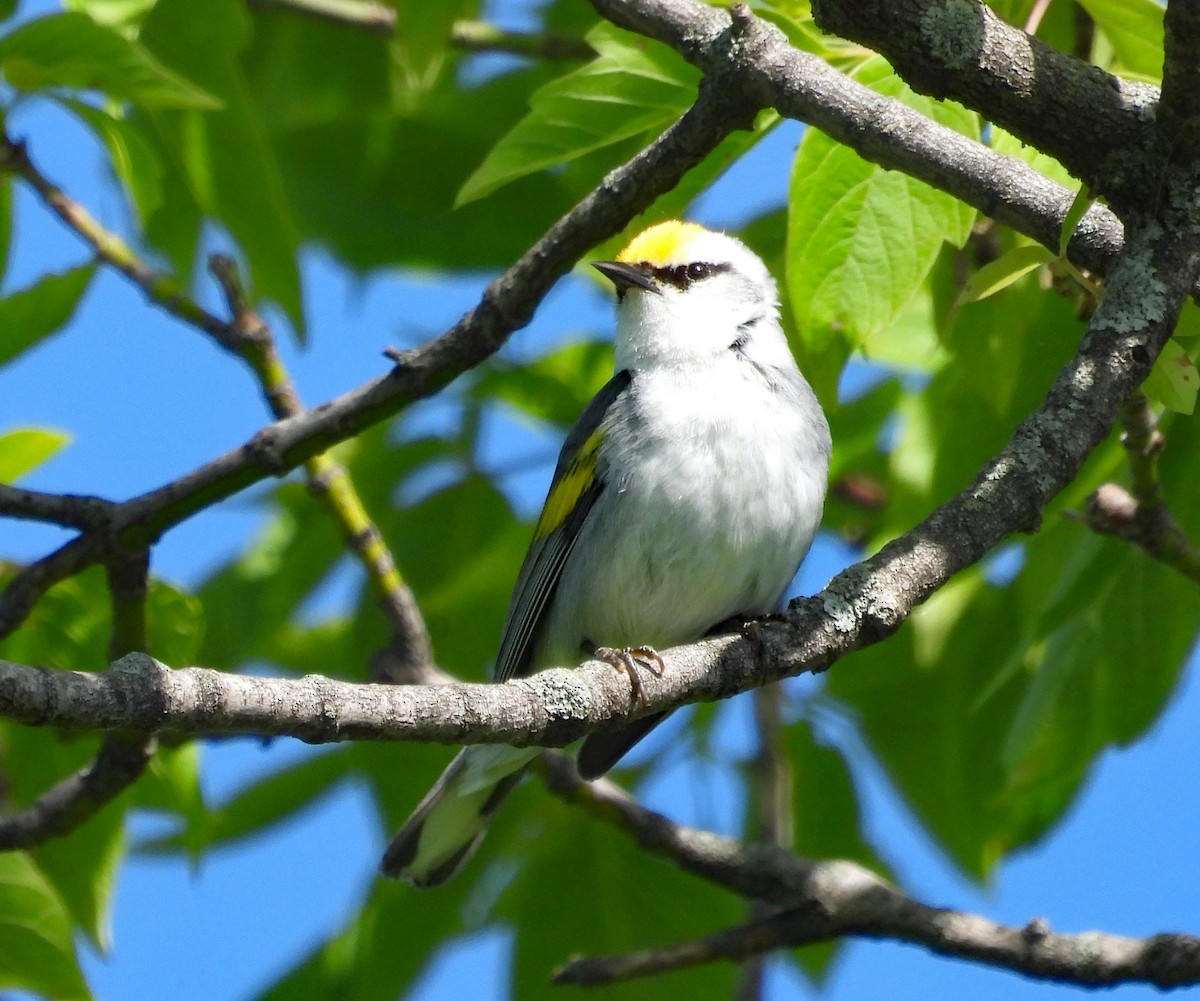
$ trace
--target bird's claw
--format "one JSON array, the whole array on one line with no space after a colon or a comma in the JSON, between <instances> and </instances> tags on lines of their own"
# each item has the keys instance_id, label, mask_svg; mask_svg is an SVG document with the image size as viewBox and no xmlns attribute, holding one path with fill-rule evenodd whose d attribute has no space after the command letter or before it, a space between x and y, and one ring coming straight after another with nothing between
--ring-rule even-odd
<instances>
[{"instance_id":1,"label":"bird's claw","mask_svg":"<svg viewBox=\"0 0 1200 1001\"><path fill-rule=\"evenodd\" d=\"M608 663L618 670L622 671L629 677L633 691L640 704L644 707L649 704L637 670L639 665L660 677L665 670L665 664L660 654L652 648L647 646L620 648L597 647L592 652L595 657Z\"/></svg>"}]
</instances>

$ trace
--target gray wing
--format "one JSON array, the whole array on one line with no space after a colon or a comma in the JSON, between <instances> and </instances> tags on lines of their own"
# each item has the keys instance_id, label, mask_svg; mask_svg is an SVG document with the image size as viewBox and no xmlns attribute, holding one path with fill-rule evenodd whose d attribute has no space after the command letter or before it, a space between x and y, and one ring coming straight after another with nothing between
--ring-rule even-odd
<instances>
[{"instance_id":1,"label":"gray wing","mask_svg":"<svg viewBox=\"0 0 1200 1001\"><path fill-rule=\"evenodd\" d=\"M597 471L565 519L554 530L532 542L519 573L502 633L495 669L495 680L501 682L530 673L531 661L548 608L555 592L565 564L579 536L581 527L605 486L601 469ZM617 373L596 395L569 432L559 456L548 497L571 467L576 455L599 427L609 409L628 387L632 378L631 373L623 370Z\"/></svg>"}]
</instances>

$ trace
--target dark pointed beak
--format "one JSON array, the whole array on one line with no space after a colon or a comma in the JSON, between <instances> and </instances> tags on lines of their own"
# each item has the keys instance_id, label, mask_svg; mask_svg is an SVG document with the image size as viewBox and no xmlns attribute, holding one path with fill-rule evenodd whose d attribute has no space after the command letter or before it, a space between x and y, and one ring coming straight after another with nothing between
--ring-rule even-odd
<instances>
[{"instance_id":1,"label":"dark pointed beak","mask_svg":"<svg viewBox=\"0 0 1200 1001\"><path fill-rule=\"evenodd\" d=\"M627 289L635 287L661 295L657 281L650 269L642 265L612 261L593 261L593 266L614 283L619 294L623 294Z\"/></svg>"}]
</instances>

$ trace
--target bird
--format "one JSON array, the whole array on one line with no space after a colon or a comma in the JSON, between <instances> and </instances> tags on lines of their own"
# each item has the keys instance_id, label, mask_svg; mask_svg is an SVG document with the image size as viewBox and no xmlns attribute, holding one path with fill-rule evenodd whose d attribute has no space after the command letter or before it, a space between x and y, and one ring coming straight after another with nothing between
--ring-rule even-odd
<instances>
[{"instance_id":1,"label":"bird","mask_svg":"<svg viewBox=\"0 0 1200 1001\"><path fill-rule=\"evenodd\" d=\"M614 375L589 403L567 435L527 554L519 571L498 647L494 676L498 682L598 655L628 669L637 694L637 665L662 665L656 650L697 640L719 625L777 612L821 522L831 451L830 429L817 397L798 367L781 326L777 288L765 263L737 238L688 221L665 220L637 234L615 258L592 265L616 287ZM462 749L391 841L381 863L382 874L422 887L438 886L459 871L478 847L493 815L540 749L480 744ZM658 713L588 735L577 754L577 769L585 780L603 775L666 714Z\"/></svg>"}]
</instances>

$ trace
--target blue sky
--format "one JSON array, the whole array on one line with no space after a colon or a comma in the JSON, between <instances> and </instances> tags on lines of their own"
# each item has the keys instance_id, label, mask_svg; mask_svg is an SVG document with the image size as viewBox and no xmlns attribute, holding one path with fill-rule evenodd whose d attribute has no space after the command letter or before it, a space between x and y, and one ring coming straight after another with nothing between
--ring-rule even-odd
<instances>
[{"instance_id":1,"label":"blue sky","mask_svg":"<svg viewBox=\"0 0 1200 1001\"><path fill-rule=\"evenodd\" d=\"M1057 930L1102 929L1136 936L1162 931L1200 931L1200 870L1195 849L1200 806L1200 688L1191 669L1175 702L1150 735L1133 748L1104 756L1073 811L1042 844L1001 866L992 885L982 890L955 874L870 766L860 768L860 792L871 838L915 893L931 903L966 908L1015 925L1042 916ZM212 853L194 873L181 862L139 858L123 869L117 892L112 955L85 960L97 995L105 1001L159 1001L168 983L173 1001L235 1001L268 984L349 917L374 874L383 836L362 790L342 786L295 820L254 841ZM0 372L0 431L33 424L68 430L73 443L24 482L31 487L123 498L162 484L247 439L267 419L255 385L241 367L194 331L152 309L116 274L99 276L70 328ZM303 399L313 405L383 372L382 346L417 342L446 328L474 303L487 277L446 281L393 273L352 280L319 253L303 260L311 343L305 351L280 338ZM862 941L847 948L824 995L830 999L958 997L1020 999L1070 997L1075 991L928 955L912 947ZM35 162L110 227L128 232L128 215L107 181L102 152L72 121L46 104L33 101L9 120L10 132L28 139ZM170 532L154 553L154 572L188 586L245 545L260 525L260 515L240 496ZM782 198L798 127L788 125L697 206L694 217L711 225L731 224ZM85 260L88 250L20 188L16 200L17 244L3 288L12 291L45 272ZM417 995L424 1001L461 996L470 981L472 998L503 997L504 934L495 932L470 941L431 966ZM610 306L592 283L573 277L562 282L510 350L532 355L583 330L605 329ZM206 791L218 802L250 778L316 750L297 743L238 740L205 747ZM522 508L536 508L548 481L558 442L518 424L499 423L492 430L491 455L499 468L512 460L542 460L508 484ZM735 807L718 789L711 800L696 795L697 777L684 774L646 791L650 804L686 822L705 816L727 824ZM4 521L0 526L0 558L35 558L64 536L53 529ZM806 565L800 587L813 591L845 564L849 554L833 540L822 540ZM723 709L730 746L744 740L746 705ZM774 998L812 997L810 989L787 974L773 981ZM315 602L314 612L335 609L342 592L334 585ZM1115 991L1121 1001L1158 994L1135 986ZM437 402L422 406L421 420L440 420ZM180 975L201 969L222 971L215 979ZM481 993L474 977L495 971ZM219 310L209 288L199 293Z\"/></svg>"}]
</instances>

